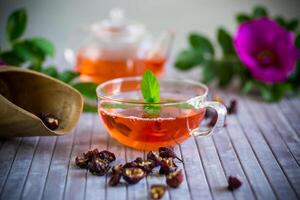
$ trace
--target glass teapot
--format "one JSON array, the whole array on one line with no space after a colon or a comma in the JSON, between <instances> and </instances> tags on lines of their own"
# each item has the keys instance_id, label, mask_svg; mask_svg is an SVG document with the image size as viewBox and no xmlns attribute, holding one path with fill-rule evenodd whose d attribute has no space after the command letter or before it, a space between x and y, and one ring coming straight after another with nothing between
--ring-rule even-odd
<instances>
[{"instance_id":1,"label":"glass teapot","mask_svg":"<svg viewBox=\"0 0 300 200\"><path fill-rule=\"evenodd\" d=\"M159 76L164 72L164 65L169 54L174 35L172 31L165 31L156 39L154 39L142 23L126 19L121 9L112 9L109 14L109 18L93 24L71 36L70 47L65 50L65 59L77 68L76 69L81 75L80 77L82 81L90 81L98 83L101 83L108 80L120 77L139 76L143 74L145 70L150 70Z\"/></svg>"}]
</instances>

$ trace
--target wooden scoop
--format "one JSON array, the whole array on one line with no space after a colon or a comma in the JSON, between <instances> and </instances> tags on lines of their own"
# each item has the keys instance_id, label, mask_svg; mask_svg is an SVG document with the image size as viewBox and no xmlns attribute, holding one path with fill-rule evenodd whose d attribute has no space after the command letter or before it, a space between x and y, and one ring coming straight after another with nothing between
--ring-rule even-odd
<instances>
[{"instance_id":1,"label":"wooden scoop","mask_svg":"<svg viewBox=\"0 0 300 200\"><path fill-rule=\"evenodd\" d=\"M83 99L79 92L68 85L60 81L46 75L33 71L21 68L6 66L0 68L0 138L31 136L52 136L63 135L71 131L75 126L79 119L83 106ZM58 118L59 124L58 128L54 130L49 129L38 116L44 115L42 114L51 114Z\"/></svg>"}]
</instances>

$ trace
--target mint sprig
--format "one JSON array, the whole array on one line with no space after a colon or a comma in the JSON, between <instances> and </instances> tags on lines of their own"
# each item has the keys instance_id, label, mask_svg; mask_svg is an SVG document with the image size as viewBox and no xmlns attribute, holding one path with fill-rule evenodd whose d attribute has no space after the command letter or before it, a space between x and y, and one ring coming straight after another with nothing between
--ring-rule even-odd
<instances>
[{"instance_id":1,"label":"mint sprig","mask_svg":"<svg viewBox=\"0 0 300 200\"><path fill-rule=\"evenodd\" d=\"M150 103L156 103L160 102L160 88L159 83L157 79L154 74L150 71L146 71L143 76L141 82L141 92L143 96L145 102ZM145 114L146 113L150 115L155 115L159 113L160 111L160 107L159 105L151 104L146 104L144 107Z\"/></svg>"}]
</instances>

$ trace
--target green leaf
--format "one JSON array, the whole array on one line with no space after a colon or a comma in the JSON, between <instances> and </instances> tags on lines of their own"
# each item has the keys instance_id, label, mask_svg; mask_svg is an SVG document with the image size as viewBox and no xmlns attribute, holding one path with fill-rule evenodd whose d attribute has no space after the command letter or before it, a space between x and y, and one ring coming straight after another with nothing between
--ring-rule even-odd
<instances>
[{"instance_id":1,"label":"green leaf","mask_svg":"<svg viewBox=\"0 0 300 200\"><path fill-rule=\"evenodd\" d=\"M17 52L11 51L5 51L7 52L2 52L0 56L0 57L6 64L15 66L19 66L21 65L23 61L22 58L19 57L16 53Z\"/></svg>"},{"instance_id":2,"label":"green leaf","mask_svg":"<svg viewBox=\"0 0 300 200\"><path fill-rule=\"evenodd\" d=\"M297 30L298 26L299 23L297 19L292 19L292 20L288 22L286 27L289 31L293 31Z\"/></svg>"},{"instance_id":3,"label":"green leaf","mask_svg":"<svg viewBox=\"0 0 300 200\"><path fill-rule=\"evenodd\" d=\"M253 89L254 85L252 81L250 80L249 80L245 82L242 88L242 92L244 93L248 93Z\"/></svg>"},{"instance_id":4,"label":"green leaf","mask_svg":"<svg viewBox=\"0 0 300 200\"><path fill-rule=\"evenodd\" d=\"M21 37L24 32L26 28L27 21L27 17L26 10L24 9L19 9L15 11L14 11L8 18L6 26L6 33L8 40L12 42L16 40L20 37Z\"/></svg>"},{"instance_id":5,"label":"green leaf","mask_svg":"<svg viewBox=\"0 0 300 200\"><path fill-rule=\"evenodd\" d=\"M76 72L69 70L65 70L67 71L64 71L58 75L58 79L66 83L69 83L80 75L78 72Z\"/></svg>"},{"instance_id":6,"label":"green leaf","mask_svg":"<svg viewBox=\"0 0 300 200\"><path fill-rule=\"evenodd\" d=\"M285 28L287 27L287 23L285 19L283 17L279 16L278 16L276 17L275 18L276 22Z\"/></svg>"},{"instance_id":7,"label":"green leaf","mask_svg":"<svg viewBox=\"0 0 300 200\"><path fill-rule=\"evenodd\" d=\"M195 33L191 33L189 36L189 41L191 46L198 51L200 51L202 54L207 53L210 55L214 55L214 50L213 46L209 40L209 39L202 35Z\"/></svg>"},{"instance_id":8,"label":"green leaf","mask_svg":"<svg viewBox=\"0 0 300 200\"><path fill-rule=\"evenodd\" d=\"M230 84L235 73L233 67L234 66L230 63L225 62L221 61L222 62L216 62L215 65L219 67L217 69L218 71L219 81L218 83L220 87L225 87L229 85Z\"/></svg>"},{"instance_id":9,"label":"green leaf","mask_svg":"<svg viewBox=\"0 0 300 200\"><path fill-rule=\"evenodd\" d=\"M202 77L202 81L205 83L208 83L212 81L217 76L216 65L214 65L215 62L211 60L212 61L208 61L204 63L203 64Z\"/></svg>"},{"instance_id":10,"label":"green leaf","mask_svg":"<svg viewBox=\"0 0 300 200\"><path fill-rule=\"evenodd\" d=\"M44 38L40 37L35 37L37 38L31 38L30 41L32 44L42 52L45 54L43 55L48 55L52 57L54 56L55 52L55 48L53 44L48 40Z\"/></svg>"},{"instance_id":11,"label":"green leaf","mask_svg":"<svg viewBox=\"0 0 300 200\"><path fill-rule=\"evenodd\" d=\"M295 41L295 46L300 49L300 34L299 32L296 36Z\"/></svg>"},{"instance_id":12,"label":"green leaf","mask_svg":"<svg viewBox=\"0 0 300 200\"><path fill-rule=\"evenodd\" d=\"M83 112L87 112L96 113L98 112L97 108L98 107L94 105L90 105L85 103L83 108Z\"/></svg>"},{"instance_id":13,"label":"green leaf","mask_svg":"<svg viewBox=\"0 0 300 200\"><path fill-rule=\"evenodd\" d=\"M241 13L237 15L236 19L239 24L243 22L251 20L251 17L245 14Z\"/></svg>"},{"instance_id":14,"label":"green leaf","mask_svg":"<svg viewBox=\"0 0 300 200\"><path fill-rule=\"evenodd\" d=\"M179 53L176 58L175 65L176 68L180 70L188 70L202 63L204 59L202 53L194 49L187 49L189 50L184 50Z\"/></svg>"},{"instance_id":15,"label":"green leaf","mask_svg":"<svg viewBox=\"0 0 300 200\"><path fill-rule=\"evenodd\" d=\"M141 83L141 91L144 98L145 102L153 103L154 102L160 102L160 92L159 83L154 74L150 71L146 71L143 76Z\"/></svg>"},{"instance_id":16,"label":"green leaf","mask_svg":"<svg viewBox=\"0 0 300 200\"><path fill-rule=\"evenodd\" d=\"M56 66L49 66L51 67L43 68L42 67L41 72L54 78L57 78L58 76L58 72L56 68L54 67Z\"/></svg>"},{"instance_id":17,"label":"green leaf","mask_svg":"<svg viewBox=\"0 0 300 200\"><path fill-rule=\"evenodd\" d=\"M255 7L254 6L253 12L253 16L257 18L257 17L261 17L268 16L268 13L265 7L260 5L259 5Z\"/></svg>"},{"instance_id":18,"label":"green leaf","mask_svg":"<svg viewBox=\"0 0 300 200\"><path fill-rule=\"evenodd\" d=\"M222 48L223 54L226 55L235 54L235 51L233 45L232 38L228 32L224 29L223 28L219 28L217 33L217 37L218 41Z\"/></svg>"},{"instance_id":19,"label":"green leaf","mask_svg":"<svg viewBox=\"0 0 300 200\"><path fill-rule=\"evenodd\" d=\"M146 117L157 117L157 116L160 112L161 107L159 106L161 105L148 104L144 106L144 112L149 115L151 115Z\"/></svg>"},{"instance_id":20,"label":"green leaf","mask_svg":"<svg viewBox=\"0 0 300 200\"><path fill-rule=\"evenodd\" d=\"M45 55L38 49L35 46L31 41L25 40L24 41L18 42L13 45L13 49L18 56L19 57L24 61L28 61L34 66L39 66L43 63L45 59Z\"/></svg>"},{"instance_id":21,"label":"green leaf","mask_svg":"<svg viewBox=\"0 0 300 200\"><path fill-rule=\"evenodd\" d=\"M272 102L277 102L283 98L287 92L291 91L292 89L291 85L287 83L271 85L267 85L260 83L262 84L256 84L256 86L258 86L261 93L262 97L265 101Z\"/></svg>"},{"instance_id":22,"label":"green leaf","mask_svg":"<svg viewBox=\"0 0 300 200\"><path fill-rule=\"evenodd\" d=\"M94 83L90 82L79 82L81 83L77 83L72 86L79 91L83 96L89 99L97 99L96 90L96 88L98 85Z\"/></svg>"}]
</instances>

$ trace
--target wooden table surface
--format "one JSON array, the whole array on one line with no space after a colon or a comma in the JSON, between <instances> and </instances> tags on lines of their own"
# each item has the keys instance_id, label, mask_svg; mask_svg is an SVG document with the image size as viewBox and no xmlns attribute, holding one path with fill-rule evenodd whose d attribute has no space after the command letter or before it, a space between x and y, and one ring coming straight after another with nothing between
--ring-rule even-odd
<instances>
[{"instance_id":1,"label":"wooden table surface","mask_svg":"<svg viewBox=\"0 0 300 200\"><path fill-rule=\"evenodd\" d=\"M184 163L178 163L180 168L184 169L185 180L179 189L168 189L163 199L177 199L181 200L188 199L223 199L227 200L236 199L261 199L265 200L274 199L300 199L300 193L300 107L300 98L287 99L277 104L268 104L231 94L224 97L228 100L234 97L239 99L239 110L237 115L228 115L227 120L227 127L213 137L197 138L192 137L176 148L177 154L183 159ZM59 137L42 137L20 138L0 141L0 200L7 200L26 199L30 200L41 199L52 199L56 200L65 199L71 200L80 199L106 199L110 200L135 199L148 199L148 188L155 183L165 183L164 177L148 177L135 185L114 187L107 186L107 178L94 176L85 170L79 169L74 165L74 157L91 148L108 149L116 153L118 163L132 160L138 156L145 156L144 152L134 150L125 147L109 137L96 114L83 114L77 127L71 134ZM226 191L227 179L229 175L238 176L244 184L237 190L233 192Z\"/></svg>"}]
</instances>

